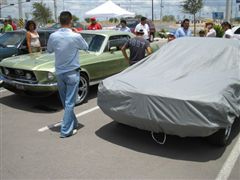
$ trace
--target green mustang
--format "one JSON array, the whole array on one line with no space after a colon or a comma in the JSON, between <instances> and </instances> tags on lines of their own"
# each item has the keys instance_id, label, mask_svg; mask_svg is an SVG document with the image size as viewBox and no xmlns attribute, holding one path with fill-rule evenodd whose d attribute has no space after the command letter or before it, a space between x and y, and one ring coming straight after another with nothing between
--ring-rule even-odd
<instances>
[{"instance_id":1,"label":"green mustang","mask_svg":"<svg viewBox=\"0 0 240 180\"><path fill-rule=\"evenodd\" d=\"M79 90L76 104L79 104L86 100L89 90L89 86L100 83L99 82L103 79L112 75L120 72L129 66L124 58L120 49L128 39L134 36L132 33L117 31L104 31L82 31L81 34L88 44L89 46L88 52L82 51L80 52L81 70ZM15 93L36 96L47 96L57 92L57 84L55 75L54 60L54 54L42 53L35 53L31 54L23 55L7 58L0 62L0 72L3 79L3 87ZM155 52L160 47L155 43L151 43L151 46Z\"/></svg>"}]
</instances>

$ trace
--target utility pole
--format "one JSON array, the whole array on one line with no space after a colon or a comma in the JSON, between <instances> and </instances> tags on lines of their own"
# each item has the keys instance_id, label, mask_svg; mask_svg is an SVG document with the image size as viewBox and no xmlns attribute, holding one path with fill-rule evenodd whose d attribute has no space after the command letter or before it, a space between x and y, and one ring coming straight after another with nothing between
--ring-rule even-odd
<instances>
[{"instance_id":1,"label":"utility pole","mask_svg":"<svg viewBox=\"0 0 240 180\"><path fill-rule=\"evenodd\" d=\"M54 0L54 12L55 22L58 22L57 15L57 7L56 0Z\"/></svg>"},{"instance_id":2,"label":"utility pole","mask_svg":"<svg viewBox=\"0 0 240 180\"><path fill-rule=\"evenodd\" d=\"M226 0L226 11L225 18L229 23L231 21L232 13L232 0Z\"/></svg>"},{"instance_id":3,"label":"utility pole","mask_svg":"<svg viewBox=\"0 0 240 180\"><path fill-rule=\"evenodd\" d=\"M153 0L152 1L152 21L154 21L154 13Z\"/></svg>"},{"instance_id":4,"label":"utility pole","mask_svg":"<svg viewBox=\"0 0 240 180\"><path fill-rule=\"evenodd\" d=\"M21 0L18 0L18 5L19 15L19 19L23 18L22 5L22 4Z\"/></svg>"},{"instance_id":5,"label":"utility pole","mask_svg":"<svg viewBox=\"0 0 240 180\"><path fill-rule=\"evenodd\" d=\"M160 20L162 20L163 8L163 4L162 0L161 0L160 5Z\"/></svg>"}]
</instances>

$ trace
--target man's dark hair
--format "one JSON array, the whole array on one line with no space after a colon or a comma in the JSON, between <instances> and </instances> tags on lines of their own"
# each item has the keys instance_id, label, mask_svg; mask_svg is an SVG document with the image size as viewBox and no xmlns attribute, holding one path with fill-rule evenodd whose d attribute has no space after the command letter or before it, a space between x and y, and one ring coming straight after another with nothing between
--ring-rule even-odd
<instances>
[{"instance_id":1,"label":"man's dark hair","mask_svg":"<svg viewBox=\"0 0 240 180\"><path fill-rule=\"evenodd\" d=\"M141 17L141 21L144 21L148 18L145 17Z\"/></svg>"},{"instance_id":2,"label":"man's dark hair","mask_svg":"<svg viewBox=\"0 0 240 180\"><path fill-rule=\"evenodd\" d=\"M63 25L69 25L71 22L72 18L72 14L68 11L63 11L62 13L61 11L60 18L60 24Z\"/></svg>"},{"instance_id":3,"label":"man's dark hair","mask_svg":"<svg viewBox=\"0 0 240 180\"><path fill-rule=\"evenodd\" d=\"M34 31L36 28L36 24L33 20L29 20L29 22L28 20L25 26L25 28L28 32L30 29L29 28L32 23L34 27Z\"/></svg>"},{"instance_id":4,"label":"man's dark hair","mask_svg":"<svg viewBox=\"0 0 240 180\"><path fill-rule=\"evenodd\" d=\"M227 26L230 30L232 28L231 24L227 21L225 21L220 25L223 26Z\"/></svg>"},{"instance_id":5,"label":"man's dark hair","mask_svg":"<svg viewBox=\"0 0 240 180\"><path fill-rule=\"evenodd\" d=\"M190 22L190 20L186 18L186 19L183 20L181 24L181 27L183 27L183 24L186 22Z\"/></svg>"},{"instance_id":6,"label":"man's dark hair","mask_svg":"<svg viewBox=\"0 0 240 180\"><path fill-rule=\"evenodd\" d=\"M123 19L119 22L122 23L127 24L126 20Z\"/></svg>"}]
</instances>

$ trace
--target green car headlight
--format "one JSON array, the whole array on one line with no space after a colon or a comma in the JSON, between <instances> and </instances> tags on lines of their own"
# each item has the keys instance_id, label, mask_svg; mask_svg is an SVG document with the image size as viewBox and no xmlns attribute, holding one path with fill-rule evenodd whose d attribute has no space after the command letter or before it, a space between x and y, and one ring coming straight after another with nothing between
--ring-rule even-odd
<instances>
[{"instance_id":1,"label":"green car headlight","mask_svg":"<svg viewBox=\"0 0 240 180\"><path fill-rule=\"evenodd\" d=\"M50 72L48 72L47 75L48 80L53 80L54 78L54 74Z\"/></svg>"},{"instance_id":2,"label":"green car headlight","mask_svg":"<svg viewBox=\"0 0 240 180\"><path fill-rule=\"evenodd\" d=\"M5 75L9 75L10 71L6 68L3 68L4 73Z\"/></svg>"},{"instance_id":3,"label":"green car headlight","mask_svg":"<svg viewBox=\"0 0 240 180\"><path fill-rule=\"evenodd\" d=\"M31 73L26 73L25 76L27 80L30 80L32 77Z\"/></svg>"}]
</instances>

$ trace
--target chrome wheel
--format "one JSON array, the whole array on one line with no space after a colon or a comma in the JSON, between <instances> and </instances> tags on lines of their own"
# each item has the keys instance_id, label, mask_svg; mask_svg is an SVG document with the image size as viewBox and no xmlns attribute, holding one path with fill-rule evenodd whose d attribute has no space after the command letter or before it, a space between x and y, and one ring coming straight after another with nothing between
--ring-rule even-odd
<instances>
[{"instance_id":1,"label":"chrome wheel","mask_svg":"<svg viewBox=\"0 0 240 180\"><path fill-rule=\"evenodd\" d=\"M79 86L78 93L77 97L76 102L75 104L77 105L83 103L85 101L86 101L89 90L89 86L88 77L87 79L86 75L82 74L80 76L80 81Z\"/></svg>"}]
</instances>

